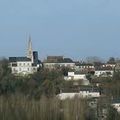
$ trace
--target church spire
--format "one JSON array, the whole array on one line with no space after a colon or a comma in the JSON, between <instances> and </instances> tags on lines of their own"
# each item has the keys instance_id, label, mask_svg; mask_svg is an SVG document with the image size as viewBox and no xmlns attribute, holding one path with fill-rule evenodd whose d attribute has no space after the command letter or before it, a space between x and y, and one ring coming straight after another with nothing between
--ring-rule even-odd
<instances>
[{"instance_id":1,"label":"church spire","mask_svg":"<svg viewBox=\"0 0 120 120\"><path fill-rule=\"evenodd\" d=\"M32 61L33 56L32 45L32 43L31 36L29 36L28 46L27 53L27 58L30 58Z\"/></svg>"}]
</instances>

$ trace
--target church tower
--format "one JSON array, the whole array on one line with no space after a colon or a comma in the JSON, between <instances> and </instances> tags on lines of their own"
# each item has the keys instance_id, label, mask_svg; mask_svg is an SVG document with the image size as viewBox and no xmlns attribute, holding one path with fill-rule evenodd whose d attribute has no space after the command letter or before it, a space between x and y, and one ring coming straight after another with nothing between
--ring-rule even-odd
<instances>
[{"instance_id":1,"label":"church tower","mask_svg":"<svg viewBox=\"0 0 120 120\"><path fill-rule=\"evenodd\" d=\"M27 58L30 58L33 62L33 54L32 45L31 36L29 36L28 46L27 51Z\"/></svg>"}]
</instances>

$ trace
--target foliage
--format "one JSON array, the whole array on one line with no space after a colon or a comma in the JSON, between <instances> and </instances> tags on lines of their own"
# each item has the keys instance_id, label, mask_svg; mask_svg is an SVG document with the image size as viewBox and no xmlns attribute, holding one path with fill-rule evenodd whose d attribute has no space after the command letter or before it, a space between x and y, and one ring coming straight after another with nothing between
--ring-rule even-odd
<instances>
[{"instance_id":1,"label":"foliage","mask_svg":"<svg viewBox=\"0 0 120 120\"><path fill-rule=\"evenodd\" d=\"M72 89L73 85L72 81L68 82L64 81L63 75L67 75L68 70L69 72L71 68L61 68L57 67L56 69L51 70L42 68L37 72L32 75L26 76L14 76L11 72L10 68L9 67L8 60L4 59L0 61L0 120L32 120L95 120L95 113L94 115L95 110L92 109L87 106L86 100L78 99L80 98L69 99L62 101L55 97L62 89L67 88ZM108 78L96 79L95 82L100 82L100 89L102 89L106 95L111 97L111 96L116 98L120 97L120 74L119 72L115 72L113 78ZM116 120L117 120L119 115L117 113L113 108L109 107L109 111L107 115L107 119L112 120L115 116ZM93 75L89 73L86 77L93 83L95 78L93 78ZM102 102L99 102L100 106L102 106ZM77 85L76 88L75 90L77 90Z\"/></svg>"},{"instance_id":2,"label":"foliage","mask_svg":"<svg viewBox=\"0 0 120 120\"><path fill-rule=\"evenodd\" d=\"M38 100L37 101L33 99L28 99L27 97L20 95L14 95L7 97L1 96L0 99L0 120L85 120L85 115L86 105L85 101L78 98L71 99L73 100L68 99L64 101L61 101L55 97L53 98L48 98L44 96L40 97L42 98Z\"/></svg>"},{"instance_id":3,"label":"foliage","mask_svg":"<svg viewBox=\"0 0 120 120\"><path fill-rule=\"evenodd\" d=\"M106 62L109 64L115 64L116 62L115 58L114 57L110 57L108 61Z\"/></svg>"},{"instance_id":4,"label":"foliage","mask_svg":"<svg viewBox=\"0 0 120 120\"><path fill-rule=\"evenodd\" d=\"M26 95L33 97L40 98L41 95L43 94L49 97L52 96L53 96L59 93L63 83L63 71L61 71L61 69L52 70L46 69L40 69L39 71L32 75L26 76L16 76L12 75L9 67L8 66L8 61L5 59L4 59L0 61L0 94L13 94L18 93Z\"/></svg>"},{"instance_id":5,"label":"foliage","mask_svg":"<svg viewBox=\"0 0 120 120\"><path fill-rule=\"evenodd\" d=\"M109 105L108 112L106 120L119 120L120 118L120 116L116 109L111 106L110 107Z\"/></svg>"},{"instance_id":6,"label":"foliage","mask_svg":"<svg viewBox=\"0 0 120 120\"><path fill-rule=\"evenodd\" d=\"M113 78L112 79L108 78L105 79L107 80L102 80L101 87L104 91L104 93L108 96L110 96L114 98L119 98L120 96L120 72L114 72Z\"/></svg>"}]
</instances>

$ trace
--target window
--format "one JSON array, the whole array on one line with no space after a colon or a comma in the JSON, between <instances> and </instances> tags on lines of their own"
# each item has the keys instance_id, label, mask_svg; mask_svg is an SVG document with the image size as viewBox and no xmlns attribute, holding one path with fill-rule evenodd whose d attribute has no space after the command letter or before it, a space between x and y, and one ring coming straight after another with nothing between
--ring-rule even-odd
<instances>
[{"instance_id":1,"label":"window","mask_svg":"<svg viewBox=\"0 0 120 120\"><path fill-rule=\"evenodd\" d=\"M19 71L21 71L21 68L19 68Z\"/></svg>"},{"instance_id":2,"label":"window","mask_svg":"<svg viewBox=\"0 0 120 120\"><path fill-rule=\"evenodd\" d=\"M33 68L33 71L37 71L37 69L35 68Z\"/></svg>"},{"instance_id":3,"label":"window","mask_svg":"<svg viewBox=\"0 0 120 120\"><path fill-rule=\"evenodd\" d=\"M13 68L12 71L15 72L16 70L17 69Z\"/></svg>"}]
</instances>

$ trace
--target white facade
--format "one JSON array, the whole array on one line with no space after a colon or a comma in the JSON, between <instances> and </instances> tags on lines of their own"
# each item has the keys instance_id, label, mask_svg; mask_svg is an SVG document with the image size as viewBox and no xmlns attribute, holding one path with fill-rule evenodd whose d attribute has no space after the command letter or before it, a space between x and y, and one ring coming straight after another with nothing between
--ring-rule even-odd
<instances>
[{"instance_id":1,"label":"white facade","mask_svg":"<svg viewBox=\"0 0 120 120\"><path fill-rule=\"evenodd\" d=\"M113 70L96 70L95 72L95 76L100 77L100 76L105 77L112 77L114 72Z\"/></svg>"},{"instance_id":2,"label":"white facade","mask_svg":"<svg viewBox=\"0 0 120 120\"><path fill-rule=\"evenodd\" d=\"M102 65L102 67L108 67L115 68L116 64L107 64L109 63Z\"/></svg>"},{"instance_id":3,"label":"white facade","mask_svg":"<svg viewBox=\"0 0 120 120\"><path fill-rule=\"evenodd\" d=\"M43 66L46 68L52 69L58 66L60 67L64 66L62 67L67 67L74 68L75 67L75 63L49 63L45 62L44 61Z\"/></svg>"},{"instance_id":4,"label":"white facade","mask_svg":"<svg viewBox=\"0 0 120 120\"><path fill-rule=\"evenodd\" d=\"M75 68L75 70L80 71L85 71L83 72L88 71L95 71L95 67L92 65L76 65Z\"/></svg>"},{"instance_id":5,"label":"white facade","mask_svg":"<svg viewBox=\"0 0 120 120\"><path fill-rule=\"evenodd\" d=\"M13 74L20 74L24 75L29 74L34 74L32 73L37 72L37 70L38 66L32 66L32 62L30 61L18 61L20 62L15 62L13 66L13 63L10 63L10 66ZM15 66L15 64L16 64L16 65Z\"/></svg>"},{"instance_id":6,"label":"white facade","mask_svg":"<svg viewBox=\"0 0 120 120\"><path fill-rule=\"evenodd\" d=\"M78 93L61 93L56 96L61 100L69 99L73 99L75 96L80 97L80 94Z\"/></svg>"},{"instance_id":7,"label":"white facade","mask_svg":"<svg viewBox=\"0 0 120 120\"><path fill-rule=\"evenodd\" d=\"M113 103L112 105L120 114L120 103Z\"/></svg>"},{"instance_id":8,"label":"white facade","mask_svg":"<svg viewBox=\"0 0 120 120\"><path fill-rule=\"evenodd\" d=\"M68 76L64 76L64 80L68 81L72 81L71 80L78 82L77 81L81 80L81 84L84 85L89 85L90 84L88 79L87 79L85 74L76 74L73 72L68 72Z\"/></svg>"},{"instance_id":9,"label":"white facade","mask_svg":"<svg viewBox=\"0 0 120 120\"><path fill-rule=\"evenodd\" d=\"M86 68L87 69L91 68L92 69L96 68L93 66L86 65L82 65L80 66L79 67L79 68L84 69Z\"/></svg>"},{"instance_id":10,"label":"white facade","mask_svg":"<svg viewBox=\"0 0 120 120\"><path fill-rule=\"evenodd\" d=\"M76 74L73 72L68 72L68 75L65 79L68 80L87 80L86 75L84 74ZM68 76L68 79L67 78Z\"/></svg>"},{"instance_id":11,"label":"white facade","mask_svg":"<svg viewBox=\"0 0 120 120\"><path fill-rule=\"evenodd\" d=\"M80 91L80 95L84 98L88 97L86 98L93 98L91 97L95 98L100 97L100 92L90 91Z\"/></svg>"},{"instance_id":12,"label":"white facade","mask_svg":"<svg viewBox=\"0 0 120 120\"><path fill-rule=\"evenodd\" d=\"M95 92L85 91L81 91L78 93L61 93L57 95L58 98L62 100L68 99L66 98L72 99L76 96L80 98L96 98L100 97L100 92Z\"/></svg>"},{"instance_id":13,"label":"white facade","mask_svg":"<svg viewBox=\"0 0 120 120\"><path fill-rule=\"evenodd\" d=\"M87 74L76 74L73 72L68 72L68 76L65 76L64 79L69 81L70 80L76 80L74 81L79 80L87 80L86 75Z\"/></svg>"}]
</instances>

